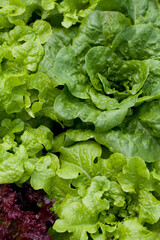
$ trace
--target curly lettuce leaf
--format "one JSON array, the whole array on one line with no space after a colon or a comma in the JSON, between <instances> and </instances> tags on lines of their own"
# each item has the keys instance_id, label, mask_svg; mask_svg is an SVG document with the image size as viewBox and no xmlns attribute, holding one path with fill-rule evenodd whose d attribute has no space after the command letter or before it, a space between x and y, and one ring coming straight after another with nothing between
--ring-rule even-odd
<instances>
[{"instance_id":1,"label":"curly lettuce leaf","mask_svg":"<svg viewBox=\"0 0 160 240\"><path fill-rule=\"evenodd\" d=\"M119 224L118 229L118 238L116 239L125 240L134 240L135 238L145 240L145 239L149 240L153 240L153 239L157 240L159 239L157 235L154 233L150 231L145 227L139 223L137 219L136 218L134 219L130 219L123 222Z\"/></svg>"},{"instance_id":2,"label":"curly lettuce leaf","mask_svg":"<svg viewBox=\"0 0 160 240\"><path fill-rule=\"evenodd\" d=\"M0 184L9 183L13 183L19 180L23 174L24 170L23 166L23 162L24 162L27 156L27 154L25 149L23 146L19 146L16 151L12 153L6 149L5 150L5 145L4 147L2 142L0 145L0 167Z\"/></svg>"},{"instance_id":3,"label":"curly lettuce leaf","mask_svg":"<svg viewBox=\"0 0 160 240\"><path fill-rule=\"evenodd\" d=\"M44 189L46 193L50 194L52 186L53 177L56 175L56 171L59 167L59 160L57 156L53 154L49 153L45 156L43 156L38 159L35 164L34 170L31 176L30 182L32 187L36 190L40 189Z\"/></svg>"},{"instance_id":4,"label":"curly lettuce leaf","mask_svg":"<svg viewBox=\"0 0 160 240\"><path fill-rule=\"evenodd\" d=\"M44 147L46 150L50 150L52 148L53 142L53 134L50 129L42 125L36 129L30 128L26 129L22 135L21 136L22 143L26 148L29 157L35 157Z\"/></svg>"},{"instance_id":5,"label":"curly lettuce leaf","mask_svg":"<svg viewBox=\"0 0 160 240\"><path fill-rule=\"evenodd\" d=\"M118 174L118 181L122 187L122 188L125 192L129 192L136 193L143 189L150 191L154 190L153 185L153 181L148 169L145 164L144 160L139 157L136 157L132 158L128 158L127 160L127 164L123 167L122 172Z\"/></svg>"},{"instance_id":6,"label":"curly lettuce leaf","mask_svg":"<svg viewBox=\"0 0 160 240\"><path fill-rule=\"evenodd\" d=\"M142 223L145 222L152 224L157 223L160 218L159 213L160 205L160 201L156 199L153 195L145 190L141 190L140 192L139 201L140 210L139 211L139 218Z\"/></svg>"},{"instance_id":7,"label":"curly lettuce leaf","mask_svg":"<svg viewBox=\"0 0 160 240\"><path fill-rule=\"evenodd\" d=\"M40 43L33 41L29 41L23 44L24 45L14 47L12 51L13 53L13 57L18 61L24 63L25 66L26 64L27 69L31 71L36 71L37 67L37 66L43 55L44 51Z\"/></svg>"},{"instance_id":8,"label":"curly lettuce leaf","mask_svg":"<svg viewBox=\"0 0 160 240\"><path fill-rule=\"evenodd\" d=\"M59 210L59 214L60 218L55 223L53 228L58 232L63 232L67 231L74 234L69 238L71 239L75 239L75 238L87 240L88 239L87 232L90 233L94 233L97 231L98 227L97 220L95 216L94 215L90 215L86 206L82 204L81 200L77 197L73 198L73 197L68 196L65 200L61 205L61 209Z\"/></svg>"},{"instance_id":9,"label":"curly lettuce leaf","mask_svg":"<svg viewBox=\"0 0 160 240\"><path fill-rule=\"evenodd\" d=\"M87 16L96 6L99 1L100 0L92 0L94 1L86 0L77 0L79 1L71 0L73 1L67 0L62 0L58 6L58 9L60 13L63 13L64 17L63 22L62 20L62 25L67 28L68 28L74 24L81 21L83 17Z\"/></svg>"}]
</instances>

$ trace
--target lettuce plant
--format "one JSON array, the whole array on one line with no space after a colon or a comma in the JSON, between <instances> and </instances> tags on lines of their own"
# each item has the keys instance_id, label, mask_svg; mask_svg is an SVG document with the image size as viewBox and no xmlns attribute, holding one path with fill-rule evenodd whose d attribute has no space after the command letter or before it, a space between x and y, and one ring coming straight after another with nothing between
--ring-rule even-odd
<instances>
[{"instance_id":1,"label":"lettuce plant","mask_svg":"<svg viewBox=\"0 0 160 240\"><path fill-rule=\"evenodd\" d=\"M56 218L50 210L50 208L55 201L50 201L42 195L46 194L41 190L36 191L32 189L30 185L26 184L23 185L23 189L13 184L6 184L0 186L0 235L2 240L9 239L7 240L18 239L16 240L29 239L33 240L36 239L41 239L50 240L51 236L47 234L48 228L52 226Z\"/></svg>"},{"instance_id":2,"label":"lettuce plant","mask_svg":"<svg viewBox=\"0 0 160 240\"><path fill-rule=\"evenodd\" d=\"M69 240L130 240L134 239L149 240L160 240L160 119L160 4L158 0L47 0L1 0L0 5L0 131L0 184L15 184L22 187L24 183L30 184L35 190L44 190L48 199L55 199L52 209L58 217L49 231L51 238ZM6 234L2 223L1 234Z\"/></svg>"}]
</instances>

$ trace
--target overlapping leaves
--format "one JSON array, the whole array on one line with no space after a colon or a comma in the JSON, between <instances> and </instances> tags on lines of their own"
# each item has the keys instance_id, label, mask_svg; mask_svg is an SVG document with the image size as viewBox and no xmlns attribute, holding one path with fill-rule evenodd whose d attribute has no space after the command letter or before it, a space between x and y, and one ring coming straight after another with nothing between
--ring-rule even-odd
<instances>
[{"instance_id":1,"label":"overlapping leaves","mask_svg":"<svg viewBox=\"0 0 160 240\"><path fill-rule=\"evenodd\" d=\"M160 122L160 71L160 57L159 53L160 47L160 17L159 2L147 0L140 1L136 0L89 0L65 0L61 1L49 0L45 1L33 0L1 0L0 5L0 141L0 183L10 183L15 182L19 185L27 181L31 184L34 189L44 189L49 197L55 198L54 210L59 218L54 225L53 235L58 239L86 239L105 240L110 238L124 240L139 239L158 240L160 236L159 228L160 224ZM76 27L70 27L77 23Z\"/></svg>"},{"instance_id":2,"label":"overlapping leaves","mask_svg":"<svg viewBox=\"0 0 160 240\"><path fill-rule=\"evenodd\" d=\"M61 147L60 152L60 169L56 172L64 185L67 179L70 184L70 190L65 196L61 194L61 202L56 204L56 210L60 218L54 225L54 229L59 232L63 232L67 231L72 233L70 239L74 239L76 236L79 239L88 239L87 232L92 235L94 240L97 235L103 239L115 236L118 239L130 239L126 237L130 237L135 228L138 228L137 235L138 238L145 239L145 237L158 239L156 233L151 232L142 226L145 223L155 224L160 218L159 214L160 202L154 195L154 192L156 188L156 181L144 162L140 157L126 158L121 154L116 153L112 155L107 159L101 158L102 150L99 144L93 141L86 141L77 143L68 147ZM58 189L54 187L53 194L59 196L60 193ZM119 221L119 218L123 219L123 222ZM55 182L59 182L58 178ZM123 231L125 228L129 230ZM101 228L101 235L99 231ZM70 216L75 216L71 218Z\"/></svg>"}]
</instances>

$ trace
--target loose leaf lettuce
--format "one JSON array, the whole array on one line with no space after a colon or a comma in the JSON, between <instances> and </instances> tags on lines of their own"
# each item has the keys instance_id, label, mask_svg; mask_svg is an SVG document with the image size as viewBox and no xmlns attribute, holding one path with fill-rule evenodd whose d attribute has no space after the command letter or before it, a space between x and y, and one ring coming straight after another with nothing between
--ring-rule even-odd
<instances>
[{"instance_id":1,"label":"loose leaf lettuce","mask_svg":"<svg viewBox=\"0 0 160 240\"><path fill-rule=\"evenodd\" d=\"M50 233L55 239L98 240L118 239L123 240L139 239L158 240L160 236L159 230L160 216L160 113L160 39L160 3L155 0L112 0L49 0L1 0L0 5L0 154L0 183L15 183L20 186L26 182L31 184L34 189L45 189L48 199L54 199L55 203L52 209L58 217Z\"/></svg>"}]
</instances>

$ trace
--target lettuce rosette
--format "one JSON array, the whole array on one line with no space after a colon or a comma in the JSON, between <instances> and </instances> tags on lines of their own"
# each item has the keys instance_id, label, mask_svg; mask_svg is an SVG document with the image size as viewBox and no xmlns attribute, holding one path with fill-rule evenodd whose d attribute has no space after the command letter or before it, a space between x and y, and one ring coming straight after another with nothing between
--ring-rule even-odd
<instances>
[{"instance_id":1,"label":"lettuce rosette","mask_svg":"<svg viewBox=\"0 0 160 240\"><path fill-rule=\"evenodd\" d=\"M65 121L69 121L69 126L74 125L73 120L79 118L84 122L93 124L97 132L105 132L122 123L125 117L131 114L131 108L147 100L156 98L157 92L157 86L151 88L149 83L151 78L155 77L155 72L158 67L159 61L152 59L152 54L149 60L143 53L143 60L133 56L127 59L120 54L120 47L124 45L123 51L129 51L135 45L134 38L129 46L126 42L126 36L130 36L129 33L134 35L137 40L136 33L138 38L142 38L143 32L139 33L138 29L142 29L147 26L136 25L132 31L131 21L121 13L115 12L94 11L82 22L77 36L73 41L72 45L62 48L56 56L54 67L54 73L59 81L59 85L64 85L65 87L60 95L56 99L54 107L59 119ZM144 49L143 44L139 50L139 55ZM154 30L159 32L159 28ZM154 66L155 70L150 66ZM115 46L118 44L119 48Z\"/></svg>"}]
</instances>

